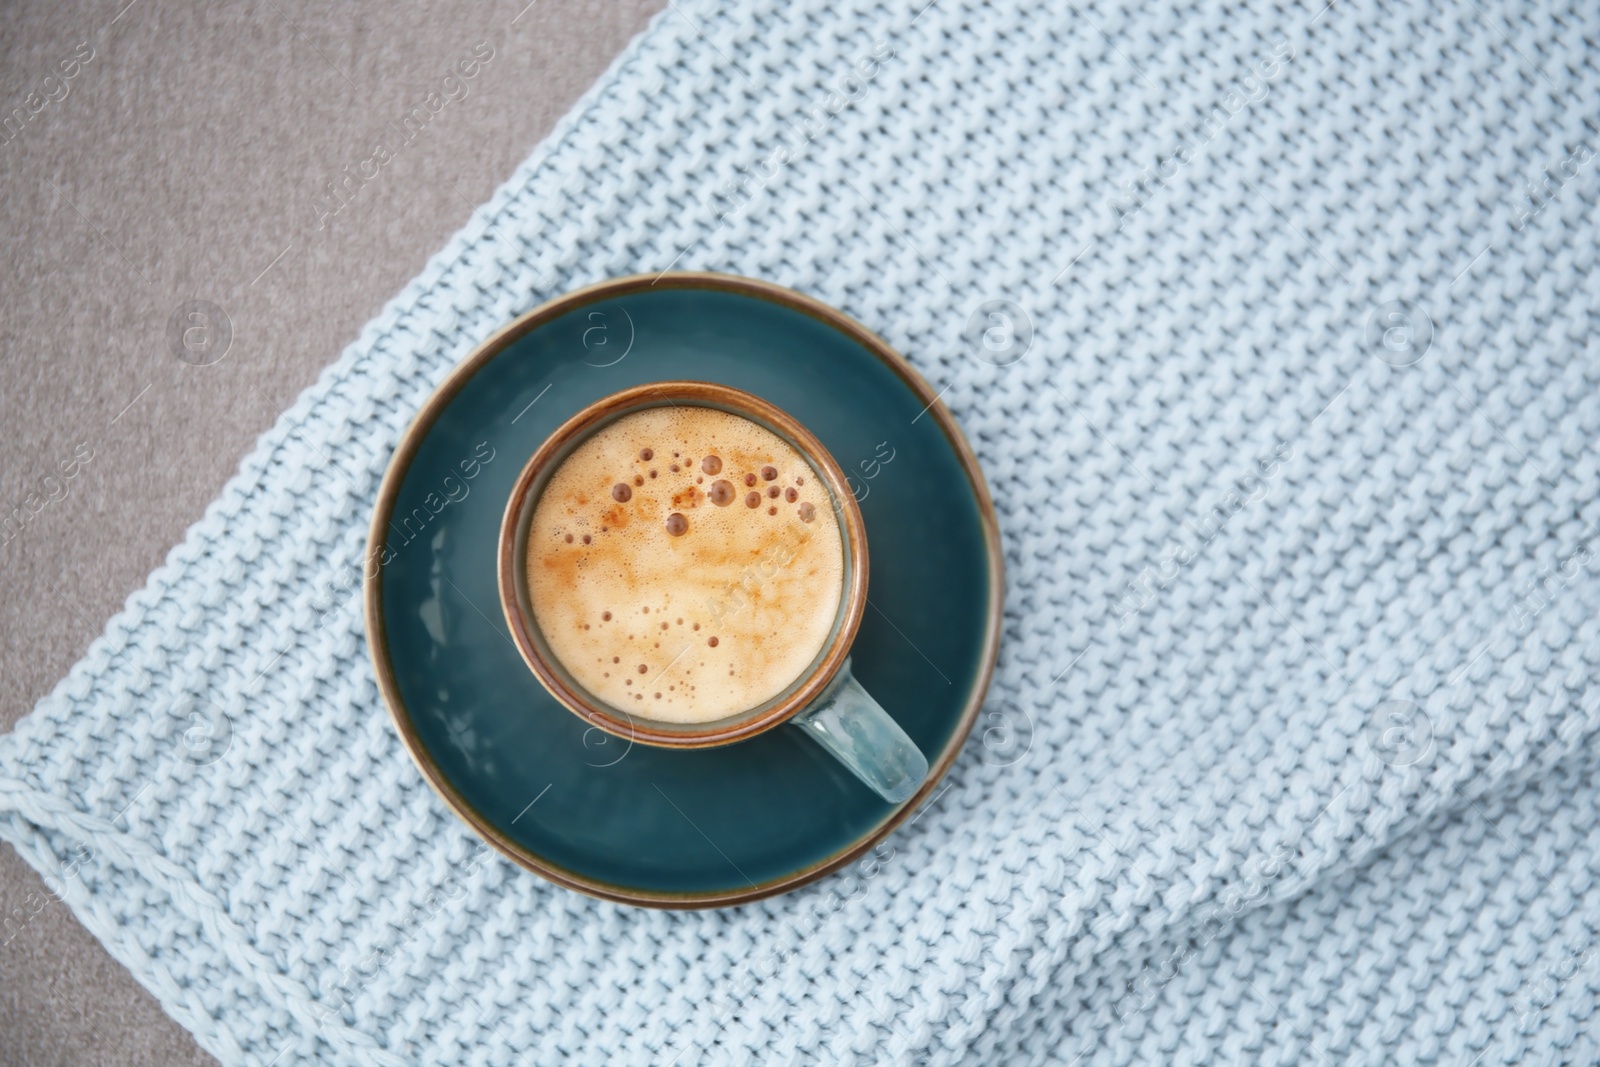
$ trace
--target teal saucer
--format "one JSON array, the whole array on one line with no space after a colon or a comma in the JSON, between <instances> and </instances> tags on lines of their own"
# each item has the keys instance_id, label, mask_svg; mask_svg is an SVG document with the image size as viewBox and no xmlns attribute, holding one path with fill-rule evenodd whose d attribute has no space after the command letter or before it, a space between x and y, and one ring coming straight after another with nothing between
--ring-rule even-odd
<instances>
[{"instance_id":1,"label":"teal saucer","mask_svg":"<svg viewBox=\"0 0 1600 1067\"><path fill-rule=\"evenodd\" d=\"M696 907L732 904L786 891L849 863L916 809L953 762L979 711L997 654L1003 588L995 513L973 454L935 392L886 344L848 317L798 293L751 279L711 274L671 273L612 280L563 296L515 320L472 354L429 399L402 440L381 488L369 544L366 623L379 685L408 751L441 797L492 846L553 882L603 898L647 906ZM851 652L854 674L923 750L933 771L920 793L897 807L884 802L797 729L783 726L735 744L700 750L665 750L620 740L588 726L542 689L509 636L497 594L497 543L503 511L522 464L564 420L593 401L627 387L667 379L713 381L754 393L791 413L816 435L850 476L863 514L871 558L869 604Z\"/></svg>"}]
</instances>

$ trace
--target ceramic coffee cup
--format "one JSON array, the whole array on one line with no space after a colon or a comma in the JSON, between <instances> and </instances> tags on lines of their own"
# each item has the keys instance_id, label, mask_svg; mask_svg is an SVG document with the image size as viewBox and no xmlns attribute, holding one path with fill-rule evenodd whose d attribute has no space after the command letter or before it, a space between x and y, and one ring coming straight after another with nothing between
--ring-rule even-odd
<instances>
[{"instance_id":1,"label":"ceramic coffee cup","mask_svg":"<svg viewBox=\"0 0 1600 1067\"><path fill-rule=\"evenodd\" d=\"M868 553L862 516L842 470L820 442L795 419L761 398L729 387L704 382L674 381L639 386L605 397L578 412L551 435L531 457L517 479L504 513L499 541L498 578L503 611L520 654L542 684L565 707L595 727L625 739L664 748L694 748L735 743L787 723L806 732L886 801L898 804L913 796L928 774L927 760L896 722L850 674L849 653L867 603ZM808 477L798 478L817 507L831 508L835 526L841 540L842 578L837 610L815 656L780 691L752 707L706 721L669 721L635 712L597 696L554 651L539 621L529 575L530 537L538 505L553 476L586 441L624 417L652 408L706 407L750 421L779 438L803 460ZM750 505L752 516L766 511L766 497ZM675 521L681 529L686 519L670 516L667 537ZM617 500L629 497L619 482ZM774 514L782 498L773 490Z\"/></svg>"}]
</instances>

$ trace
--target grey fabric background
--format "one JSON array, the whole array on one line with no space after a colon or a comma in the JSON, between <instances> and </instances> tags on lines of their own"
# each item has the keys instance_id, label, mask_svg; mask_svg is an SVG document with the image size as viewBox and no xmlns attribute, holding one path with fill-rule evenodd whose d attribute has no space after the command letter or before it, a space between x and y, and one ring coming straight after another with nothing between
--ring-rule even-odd
<instances>
[{"instance_id":1,"label":"grey fabric background","mask_svg":"<svg viewBox=\"0 0 1600 1067\"><path fill-rule=\"evenodd\" d=\"M14 517L0 533L0 729L7 729L58 681L218 492L253 442L490 194L655 13L661 0L559 0L318 5L296 0L190 4L169 0L35 2L8 6L0 31L0 121L17 111L0 149L4 283L0 335L0 517ZM0 913L13 919L0 933L0 1065L181 1064L213 1062L73 917L8 845L0 844ZM328 183L372 156L372 146L433 89L453 98L331 217L316 206ZM168 320L183 301L200 299L224 309L233 335L225 357L206 366L184 362L168 342ZM483 42L494 52L470 80L442 81ZM201 357L208 337L193 333Z\"/></svg>"}]
</instances>

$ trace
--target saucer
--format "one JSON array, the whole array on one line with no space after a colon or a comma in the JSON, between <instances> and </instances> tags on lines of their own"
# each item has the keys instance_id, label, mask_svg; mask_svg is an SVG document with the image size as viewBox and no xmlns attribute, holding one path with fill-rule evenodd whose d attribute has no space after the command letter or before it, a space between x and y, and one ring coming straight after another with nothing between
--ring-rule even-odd
<instances>
[{"instance_id":1,"label":"saucer","mask_svg":"<svg viewBox=\"0 0 1600 1067\"><path fill-rule=\"evenodd\" d=\"M402 439L380 489L369 542L366 625L379 686L406 747L432 787L489 845L553 882L601 898L644 906L683 908L737 904L793 889L853 861L916 810L950 766L977 717L997 656L1003 583L996 517L976 460L935 391L880 339L848 317L800 293L737 276L682 272L614 279L565 295L521 316L485 342L431 395ZM495 570L502 513L522 466L549 434L580 408L623 388L671 378L718 382L764 397L800 420L844 467L863 514L872 564L866 612L851 651L854 674L920 747L932 768L920 792L898 806L884 802L798 729L783 726L738 743L696 750L667 750L626 741L589 726L553 699L523 662L502 615Z\"/></svg>"}]
</instances>

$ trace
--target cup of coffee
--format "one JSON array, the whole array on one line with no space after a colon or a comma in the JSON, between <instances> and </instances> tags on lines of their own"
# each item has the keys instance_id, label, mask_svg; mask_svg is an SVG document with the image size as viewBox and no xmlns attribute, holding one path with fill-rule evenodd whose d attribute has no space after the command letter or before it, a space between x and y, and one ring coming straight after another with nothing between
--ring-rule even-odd
<instances>
[{"instance_id":1,"label":"cup of coffee","mask_svg":"<svg viewBox=\"0 0 1600 1067\"><path fill-rule=\"evenodd\" d=\"M928 774L927 760L897 723L851 676L848 655L866 605L868 560L863 519L841 469L818 440L792 417L761 398L726 386L676 380L640 386L605 397L574 415L539 447L517 479L503 518L497 563L501 601L513 638L530 668L553 697L590 724L625 739L668 748L692 748L733 743L788 722L800 727L889 803L912 797Z\"/></svg>"}]
</instances>

